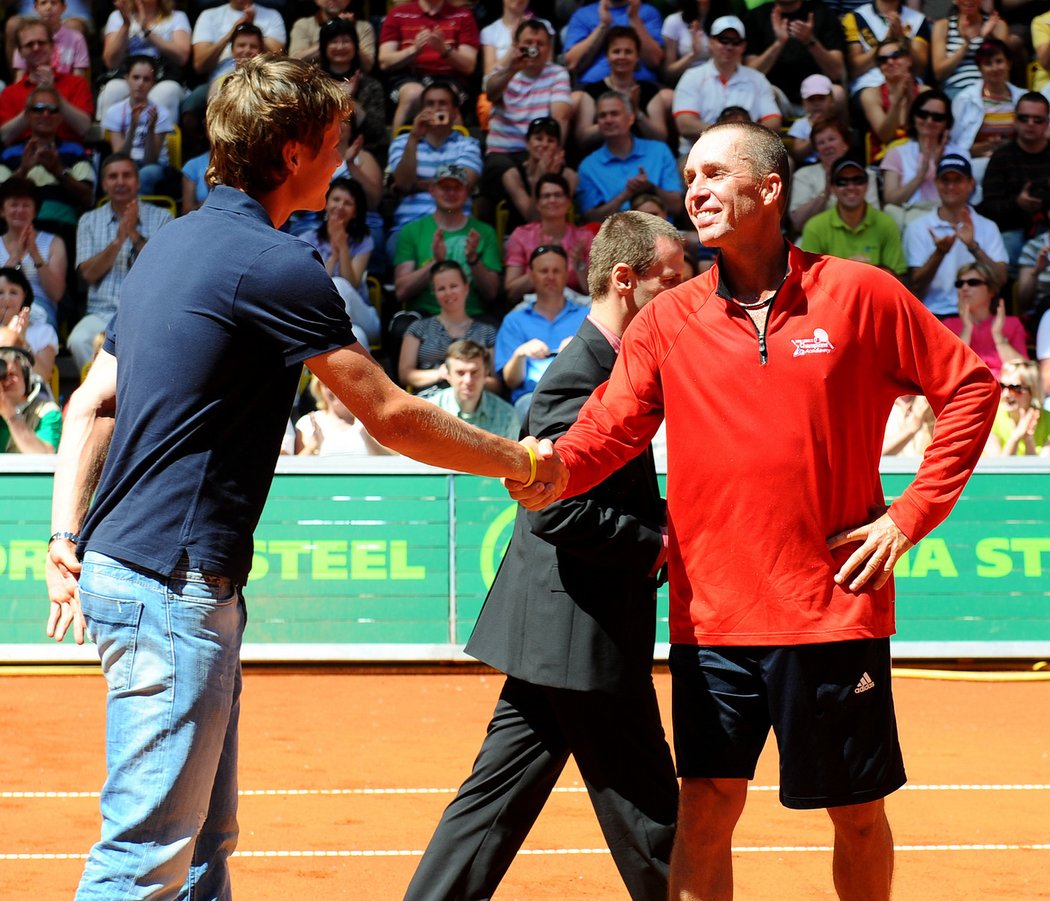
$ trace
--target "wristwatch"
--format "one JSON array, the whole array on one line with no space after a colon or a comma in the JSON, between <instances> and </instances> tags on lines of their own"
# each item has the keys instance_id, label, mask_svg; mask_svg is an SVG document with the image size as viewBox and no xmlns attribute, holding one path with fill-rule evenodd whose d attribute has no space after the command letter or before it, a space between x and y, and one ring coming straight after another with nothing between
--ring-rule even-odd
<instances>
[{"instance_id":1,"label":"wristwatch","mask_svg":"<svg viewBox=\"0 0 1050 901\"><path fill-rule=\"evenodd\" d=\"M48 546L56 540L66 540L72 542L73 544L77 544L79 540L79 534L67 531L57 531L51 535L48 541Z\"/></svg>"}]
</instances>

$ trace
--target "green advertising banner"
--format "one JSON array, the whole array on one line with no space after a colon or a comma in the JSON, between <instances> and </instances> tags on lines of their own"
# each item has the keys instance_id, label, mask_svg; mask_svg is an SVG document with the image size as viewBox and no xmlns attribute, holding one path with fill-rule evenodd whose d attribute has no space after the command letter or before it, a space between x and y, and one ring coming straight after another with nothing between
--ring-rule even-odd
<instances>
[{"instance_id":1,"label":"green advertising banner","mask_svg":"<svg viewBox=\"0 0 1050 901\"><path fill-rule=\"evenodd\" d=\"M374 458L335 462L314 459L281 461L256 537L252 576L245 591L249 614L243 657L258 660L463 660L462 651L511 534L516 509L496 480L452 474L398 459ZM1050 655L1050 505L1050 468L1036 460L982 464L949 520L907 554L896 568L898 630L893 649L897 657L1033 657ZM51 459L8 457L0 473L0 661L71 661L95 660L94 648L49 642L43 634L47 608L43 568L50 515ZM900 492L911 480L913 461L885 461L883 480L888 498ZM657 654L667 653L667 590L660 597Z\"/></svg>"}]
</instances>

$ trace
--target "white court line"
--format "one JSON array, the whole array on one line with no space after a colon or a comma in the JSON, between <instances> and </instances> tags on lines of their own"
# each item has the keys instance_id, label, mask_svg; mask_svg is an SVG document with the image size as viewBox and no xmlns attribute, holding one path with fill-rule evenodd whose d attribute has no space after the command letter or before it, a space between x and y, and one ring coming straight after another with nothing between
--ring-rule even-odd
<instances>
[{"instance_id":1,"label":"white court line","mask_svg":"<svg viewBox=\"0 0 1050 901\"><path fill-rule=\"evenodd\" d=\"M422 849L404 850L280 850L236 851L233 856L243 858L367 858L390 857L421 857ZM1050 843L993 843L985 844L895 845L895 852L901 853L916 852L974 852L997 851L1050 851ZM833 846L751 846L733 847L733 853L832 853ZM39 861L82 860L87 858L87 854L43 853L0 853L0 861ZM521 849L519 855L543 856L604 855L609 854L608 848L568 848L564 849Z\"/></svg>"},{"instance_id":2,"label":"white court line","mask_svg":"<svg viewBox=\"0 0 1050 901\"><path fill-rule=\"evenodd\" d=\"M452 794L456 793L457 788L418 787L414 788L296 789L241 790L238 794L243 797L278 796L370 796ZM961 784L920 784L903 786L900 791L965 791L988 792L1011 791L1050 791L1050 784L1031 783L1013 784ZM0 799L60 799L99 798L100 791L0 791ZM779 792L779 785L750 785L748 790L754 792ZM582 787L559 787L554 789L554 793L585 793L587 788Z\"/></svg>"}]
</instances>

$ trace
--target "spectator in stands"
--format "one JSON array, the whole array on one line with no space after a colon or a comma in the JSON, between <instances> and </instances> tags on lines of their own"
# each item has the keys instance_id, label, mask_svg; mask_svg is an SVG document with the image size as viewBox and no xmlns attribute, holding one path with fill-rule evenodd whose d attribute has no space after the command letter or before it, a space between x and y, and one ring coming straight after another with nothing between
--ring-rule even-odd
<instances>
[{"instance_id":1,"label":"spectator in stands","mask_svg":"<svg viewBox=\"0 0 1050 901\"><path fill-rule=\"evenodd\" d=\"M392 87L391 98L396 105L393 121L395 131L414 116L424 88L424 78L441 79L454 84L461 93L460 102L466 94L469 79L475 70L480 43L479 31L473 14L469 9L453 5L445 0L410 0L390 8L383 21L379 39L379 67L387 77L387 84Z\"/></svg>"},{"instance_id":2,"label":"spectator in stands","mask_svg":"<svg viewBox=\"0 0 1050 901\"><path fill-rule=\"evenodd\" d=\"M558 126L557 147L562 147L568 134L572 109L569 74L566 69L550 61L551 37L544 22L536 19L524 19L515 30L516 53L507 65L495 68L484 80L484 90L491 107L481 194L493 205L504 194L503 176L507 171L524 164L528 156L528 139L531 123L537 120L554 119Z\"/></svg>"},{"instance_id":3,"label":"spectator in stands","mask_svg":"<svg viewBox=\"0 0 1050 901\"><path fill-rule=\"evenodd\" d=\"M812 142L812 125L819 120L834 116L834 99L831 80L821 74L815 74L807 77L800 86L800 92L805 115L792 122L786 135L791 139L788 149L795 162L801 164L810 164L818 161Z\"/></svg>"},{"instance_id":4,"label":"spectator in stands","mask_svg":"<svg viewBox=\"0 0 1050 901\"><path fill-rule=\"evenodd\" d=\"M928 86L919 84L913 75L913 61L905 39L887 38L877 44L875 59L883 78L880 83L862 88L859 93L859 101L870 130L870 146L868 158L873 162L879 162L885 154L887 145L907 137L912 105L921 92L930 90Z\"/></svg>"},{"instance_id":5,"label":"spectator in stands","mask_svg":"<svg viewBox=\"0 0 1050 901\"><path fill-rule=\"evenodd\" d=\"M578 183L578 173L564 164L565 154L559 142L562 133L560 124L551 117L541 117L530 122L527 133L526 146L526 158L522 163L503 173L502 182L503 189L510 201L507 229L512 230L528 222L536 222L541 216L535 200L535 195L539 180L543 175L556 174L564 178L569 187L570 200Z\"/></svg>"},{"instance_id":6,"label":"spectator in stands","mask_svg":"<svg viewBox=\"0 0 1050 901\"><path fill-rule=\"evenodd\" d=\"M567 287L579 294L586 294L589 253L595 233L589 228L576 226L569 221L571 195L569 183L560 175L548 172L538 179L535 191L535 203L540 219L517 227L507 239L504 257L505 273L505 290L508 306L514 306L526 294L536 291L528 261L534 250L541 245L559 244L566 252L569 262L567 273Z\"/></svg>"},{"instance_id":7,"label":"spectator in stands","mask_svg":"<svg viewBox=\"0 0 1050 901\"><path fill-rule=\"evenodd\" d=\"M34 15L46 25L53 38L54 46L51 65L54 72L76 75L85 79L90 79L90 56L84 35L81 30L64 25L62 19L67 9L65 0L37 0L33 3ZM20 80L26 73L26 63L20 52L15 50L11 64L12 76L14 80Z\"/></svg>"},{"instance_id":8,"label":"spectator in stands","mask_svg":"<svg viewBox=\"0 0 1050 901\"><path fill-rule=\"evenodd\" d=\"M705 63L689 70L683 75L673 93L673 113L676 128L680 136L679 153L686 153L702 132L715 123L722 110L729 106L739 106L747 110L751 120L767 126L772 130L779 130L782 120L771 85L761 73L742 64L746 39L745 25L737 16L724 16L715 20L711 27L711 58Z\"/></svg>"},{"instance_id":9,"label":"spectator in stands","mask_svg":"<svg viewBox=\"0 0 1050 901\"><path fill-rule=\"evenodd\" d=\"M239 61L251 58L264 52L265 47L263 31L251 21L236 26L233 30L230 42L230 48L231 56L217 65L212 71L208 81L207 96L209 100L213 97L223 82L234 70Z\"/></svg>"},{"instance_id":10,"label":"spectator in stands","mask_svg":"<svg viewBox=\"0 0 1050 901\"><path fill-rule=\"evenodd\" d=\"M943 92L933 89L919 95L913 103L909 115L908 140L888 149L880 164L883 180L884 209L902 228L916 218L937 207L939 200L936 184L936 171L941 158L946 155L968 156L966 151L950 142L950 133L953 123L950 100Z\"/></svg>"},{"instance_id":11,"label":"spectator in stands","mask_svg":"<svg viewBox=\"0 0 1050 901\"><path fill-rule=\"evenodd\" d=\"M833 164L851 151L852 136L848 126L837 117L816 121L812 128L811 136L819 162L798 169L791 180L788 210L790 222L795 232L800 234L808 220L819 213L832 208L836 202L829 173ZM873 173L869 173L869 186L865 199L869 206L879 208L877 183Z\"/></svg>"},{"instance_id":12,"label":"spectator in stands","mask_svg":"<svg viewBox=\"0 0 1050 901\"><path fill-rule=\"evenodd\" d=\"M98 100L98 115L101 120L108 108L126 98L129 92L124 65L127 59L140 56L151 56L157 64L157 81L150 93L150 100L168 113L171 122L177 122L180 102L186 94L184 69L190 60L192 29L185 11L175 9L172 0L116 0L113 11L106 22L103 39L102 60L107 69L114 74L100 90Z\"/></svg>"},{"instance_id":13,"label":"spectator in stands","mask_svg":"<svg viewBox=\"0 0 1050 901\"><path fill-rule=\"evenodd\" d=\"M13 176L0 185L0 210L6 229L2 239L6 260L3 266L19 270L27 280L30 287L29 296L33 303L30 320L33 325L46 325L53 331L58 320L57 313L59 304L67 290L68 261L66 245L62 238L49 232L37 229L34 224L39 208L39 191L33 182L22 176ZM34 353L38 353L36 341L31 341ZM0 326L7 323L0 316ZM46 361L47 355L43 354L40 359Z\"/></svg>"},{"instance_id":14,"label":"spectator in stands","mask_svg":"<svg viewBox=\"0 0 1050 901\"><path fill-rule=\"evenodd\" d=\"M17 47L17 31L26 17L39 18L47 24L52 34L56 36L56 45L59 49L56 55L56 69L68 72L81 67L87 68L90 64L76 51L78 61L70 68L65 68L69 61L67 48L71 48L73 42L66 36L58 37L58 29L79 33L86 43L86 36L94 31L93 16L90 2L83 0L71 0L67 3L57 0L38 5L35 0L18 0L17 9L7 20L5 26L5 46L6 60L12 70L25 68L24 61ZM56 15L61 29L55 27ZM78 73L87 79L87 73ZM61 5L59 10L53 9L57 5ZM17 5L9 3L8 8Z\"/></svg>"},{"instance_id":15,"label":"spectator in stands","mask_svg":"<svg viewBox=\"0 0 1050 901\"><path fill-rule=\"evenodd\" d=\"M614 25L632 27L641 42L640 63L636 78L640 81L657 81L657 75L663 60L662 31L662 16L655 7L640 0L599 0L577 8L573 13L564 31L564 58L566 66L580 84L598 82L609 75L608 59L602 54L607 32Z\"/></svg>"},{"instance_id":16,"label":"spectator in stands","mask_svg":"<svg viewBox=\"0 0 1050 901\"><path fill-rule=\"evenodd\" d=\"M483 430L515 440L519 437L521 423L518 414L513 407L486 388L490 350L469 339L460 339L449 345L443 365L449 386L427 395L427 399L449 413Z\"/></svg>"},{"instance_id":17,"label":"spectator in stands","mask_svg":"<svg viewBox=\"0 0 1050 901\"><path fill-rule=\"evenodd\" d=\"M1040 93L1028 92L1022 94L1016 105L1016 133L1014 139L995 149L988 163L983 182L983 199L977 208L981 214L994 221L1000 230L1010 258L1011 267L1016 267L1025 241L1047 230L1050 210L1050 141L1047 130L1050 119L1050 101Z\"/></svg>"},{"instance_id":18,"label":"spectator in stands","mask_svg":"<svg viewBox=\"0 0 1050 901\"><path fill-rule=\"evenodd\" d=\"M845 93L841 86L845 72L845 41L839 18L822 3L815 0L775 0L770 4L759 6L751 12L747 24L747 47L746 64L764 74L773 86L784 115L794 118L803 114L800 88L803 80L811 74L824 74L832 81L837 110L845 112Z\"/></svg>"},{"instance_id":19,"label":"spectator in stands","mask_svg":"<svg viewBox=\"0 0 1050 901\"><path fill-rule=\"evenodd\" d=\"M461 167L467 178L468 194L474 187L482 170L481 150L478 140L453 129L461 121L459 111L459 96L454 86L442 81L437 81L424 88L421 97L421 108L408 132L394 137L389 149L388 168L395 191L400 199L396 207L388 248L394 248L398 231L408 223L433 212L435 205L430 189L435 172L441 165L454 164Z\"/></svg>"},{"instance_id":20,"label":"spectator in stands","mask_svg":"<svg viewBox=\"0 0 1050 901\"><path fill-rule=\"evenodd\" d=\"M61 99L54 87L34 89L27 99L24 117L29 121L30 133L28 140L8 146L0 156L3 164L0 180L12 175L28 179L37 186L40 204L37 216L38 224L47 225L51 231L74 226L80 214L90 206L94 196L95 171L82 145L73 141L61 140L59 136Z\"/></svg>"},{"instance_id":21,"label":"spectator in stands","mask_svg":"<svg viewBox=\"0 0 1050 901\"><path fill-rule=\"evenodd\" d=\"M944 318L956 315L958 306L955 282L958 271L965 263L982 262L994 273L999 284L1005 283L1008 256L995 223L978 214L968 203L974 187L971 165L966 157L946 154L938 163L936 184L941 204L936 209L913 220L904 231L904 251L909 264L912 290L935 315Z\"/></svg>"},{"instance_id":22,"label":"spectator in stands","mask_svg":"<svg viewBox=\"0 0 1050 901\"><path fill-rule=\"evenodd\" d=\"M1044 397L1038 368L1034 362L1025 360L1005 362L999 377L1002 394L985 453L994 456L1050 456L1050 412L1043 409Z\"/></svg>"},{"instance_id":23,"label":"spectator in stands","mask_svg":"<svg viewBox=\"0 0 1050 901\"><path fill-rule=\"evenodd\" d=\"M359 0L316 0L317 12L313 15L298 19L292 24L288 50L289 56L313 62L318 60L320 53L320 30L326 23L339 19L352 22L355 26L361 69L366 73L372 72L376 58L376 37L374 28L361 13Z\"/></svg>"},{"instance_id":24,"label":"spectator in stands","mask_svg":"<svg viewBox=\"0 0 1050 901\"><path fill-rule=\"evenodd\" d=\"M445 164L435 172L429 189L437 207L433 213L408 223L398 234L394 262L395 291L399 302L406 308L433 315L440 311L440 307L429 284L431 264L448 259L460 262L472 286L467 299L467 313L472 316L480 315L496 299L500 287L501 255L495 233L491 227L469 216L465 210L470 179L467 170L457 164Z\"/></svg>"},{"instance_id":25,"label":"spectator in stands","mask_svg":"<svg viewBox=\"0 0 1050 901\"><path fill-rule=\"evenodd\" d=\"M1016 286L1016 297L1019 310L1026 315L1033 314L1037 318L1050 308L1050 232L1045 232L1025 242L1018 260L1019 265ZM1050 383L1047 391L1050 393Z\"/></svg>"},{"instance_id":26,"label":"spectator in stands","mask_svg":"<svg viewBox=\"0 0 1050 901\"><path fill-rule=\"evenodd\" d=\"M171 167L166 140L176 127L167 110L149 100L156 77L156 65L152 57L140 56L129 59L127 69L127 81L130 93L128 98L113 105L103 115L101 125L108 135L113 151L126 151L139 168L140 192L146 195L165 193L172 195L176 192L171 184L176 173Z\"/></svg>"},{"instance_id":27,"label":"spectator in stands","mask_svg":"<svg viewBox=\"0 0 1050 901\"><path fill-rule=\"evenodd\" d=\"M951 100L964 88L979 81L981 76L976 60L976 51L989 36L1004 42L1008 36L1008 28L996 10L986 14L982 8L981 0L954 0L952 9L947 18L934 20L931 27L931 56L933 76Z\"/></svg>"},{"instance_id":28,"label":"spectator in stands","mask_svg":"<svg viewBox=\"0 0 1050 901\"><path fill-rule=\"evenodd\" d=\"M387 128L385 106L385 93L380 82L363 71L355 22L340 18L335 18L320 29L320 48L318 62L319 67L337 80L347 80L354 103L353 118L364 139L364 145L374 152L387 144Z\"/></svg>"},{"instance_id":29,"label":"spectator in stands","mask_svg":"<svg viewBox=\"0 0 1050 901\"><path fill-rule=\"evenodd\" d=\"M1050 9L1032 18L1030 24L1031 43L1035 54L1035 64L1030 86L1033 90L1040 91L1050 83Z\"/></svg>"},{"instance_id":30,"label":"spectator in stands","mask_svg":"<svg viewBox=\"0 0 1050 901\"><path fill-rule=\"evenodd\" d=\"M1000 294L1002 285L999 272L982 262L971 262L960 267L955 282L958 298L958 315L945 318L944 323L982 358L997 378L1002 367L1008 361L1028 358L1026 332L1018 317L1006 315L1005 305Z\"/></svg>"},{"instance_id":31,"label":"spectator in stands","mask_svg":"<svg viewBox=\"0 0 1050 901\"><path fill-rule=\"evenodd\" d=\"M232 42L238 26L252 23L262 31L265 51L283 52L286 41L286 29L281 14L272 8L254 3L253 0L230 0L225 5L202 10L194 25L192 36L192 58L195 71L201 75L210 77L223 62L232 58ZM204 108L207 91L197 88L183 106L196 110Z\"/></svg>"},{"instance_id":32,"label":"spectator in stands","mask_svg":"<svg viewBox=\"0 0 1050 901\"><path fill-rule=\"evenodd\" d=\"M568 299L566 295L568 260L567 252L558 244L539 246L530 256L529 264L536 292L505 317L498 331L496 341L495 364L511 394L511 399L522 420L527 413L533 391L555 355L572 339L582 321L586 318L589 307Z\"/></svg>"},{"instance_id":33,"label":"spectator in stands","mask_svg":"<svg viewBox=\"0 0 1050 901\"><path fill-rule=\"evenodd\" d=\"M315 411L301 417L295 424L296 437L295 453L299 455L330 455L337 454L363 456L393 455L395 453L377 442L337 396L315 376L311 376L309 389L318 407Z\"/></svg>"},{"instance_id":34,"label":"spectator in stands","mask_svg":"<svg viewBox=\"0 0 1050 901\"><path fill-rule=\"evenodd\" d=\"M352 322L355 335L363 346L368 347L379 339L381 327L378 313L369 301L367 282L368 264L375 247L367 218L367 202L363 188L350 178L338 177L331 182L327 192L324 218L317 228L303 235L304 239L316 248L344 303Z\"/></svg>"},{"instance_id":35,"label":"spectator in stands","mask_svg":"<svg viewBox=\"0 0 1050 901\"><path fill-rule=\"evenodd\" d=\"M595 121L597 99L606 92L612 90L629 97L637 112L633 132L639 137L666 142L673 131L671 114L674 95L673 91L655 81L643 81L636 78L641 51L641 41L636 31L626 26L614 26L607 31L604 51L610 73L601 80L581 85L572 95L575 109L575 133L577 148L582 151L591 149L599 143L601 136Z\"/></svg>"},{"instance_id":36,"label":"spectator in stands","mask_svg":"<svg viewBox=\"0 0 1050 901\"><path fill-rule=\"evenodd\" d=\"M664 59L662 69L662 82L673 87L688 69L701 65L710 58L709 28L716 19L731 12L732 3L721 0L687 0L682 5L682 9L673 13L665 18L661 33L663 39Z\"/></svg>"},{"instance_id":37,"label":"spectator in stands","mask_svg":"<svg viewBox=\"0 0 1050 901\"><path fill-rule=\"evenodd\" d=\"M49 383L58 349L59 340L56 330L46 321L32 321L30 312L34 299L33 290L24 272L17 267L5 266L0 269L0 328L15 328L23 337L23 343L32 352L34 359L33 369L45 382Z\"/></svg>"},{"instance_id":38,"label":"spectator in stands","mask_svg":"<svg viewBox=\"0 0 1050 901\"><path fill-rule=\"evenodd\" d=\"M481 75L486 78L495 68L508 68L519 53L516 35L519 25L527 19L535 18L529 11L529 0L503 0L501 17L481 29L480 38L482 57ZM546 27L552 30L549 22L544 19L537 19Z\"/></svg>"},{"instance_id":39,"label":"spectator in stands","mask_svg":"<svg viewBox=\"0 0 1050 901\"><path fill-rule=\"evenodd\" d=\"M165 224L172 219L171 212L138 199L139 185L138 169L126 153L113 153L101 165L101 185L109 200L100 207L85 214L78 224L76 262L77 270L88 286L87 312L71 331L67 344L80 370L93 358L93 342L96 335L105 328L119 304L121 287L129 269L146 242Z\"/></svg>"},{"instance_id":40,"label":"spectator in stands","mask_svg":"<svg viewBox=\"0 0 1050 901\"><path fill-rule=\"evenodd\" d=\"M679 215L683 208L683 188L679 171L674 158L666 144L633 136L631 130L635 120L635 110L629 98L609 90L599 98L597 105L597 121L604 144L583 159L580 165L576 205L587 221L600 221L612 213L629 207L630 197L645 190L657 192L673 216Z\"/></svg>"},{"instance_id":41,"label":"spectator in stands","mask_svg":"<svg viewBox=\"0 0 1050 901\"><path fill-rule=\"evenodd\" d=\"M1036 351L1044 399L1044 408L1050 409L1050 403L1047 399L1050 394L1050 311L1046 311L1040 318L1036 336Z\"/></svg>"},{"instance_id":42,"label":"spectator in stands","mask_svg":"<svg viewBox=\"0 0 1050 901\"><path fill-rule=\"evenodd\" d=\"M881 43L892 40L897 51L903 51L910 63L906 68L922 76L926 73L929 60L930 25L923 13L899 0L873 0L843 14L842 23L846 45L850 95L859 95L864 89L881 85L886 77L885 65L879 58ZM904 67L904 63L895 63L899 67ZM903 55L894 60L904 60Z\"/></svg>"},{"instance_id":43,"label":"spectator in stands","mask_svg":"<svg viewBox=\"0 0 1050 901\"><path fill-rule=\"evenodd\" d=\"M24 19L17 32L18 48L26 63L26 72L23 77L0 92L0 140L7 146L30 137L30 123L26 110L30 95L38 88L53 89L57 107L56 116L58 120L57 135L63 141L79 141L88 130L92 122L93 104L90 88L86 80L80 76L54 71L53 64L54 41L46 25L38 19Z\"/></svg>"},{"instance_id":44,"label":"spectator in stands","mask_svg":"<svg viewBox=\"0 0 1050 901\"><path fill-rule=\"evenodd\" d=\"M43 381L33 377L33 355L23 347L7 344L0 346L0 453L55 454L61 434L61 412L50 396ZM5 328L0 331L0 340L10 340L10 330Z\"/></svg>"},{"instance_id":45,"label":"spectator in stands","mask_svg":"<svg viewBox=\"0 0 1050 901\"><path fill-rule=\"evenodd\" d=\"M1015 108L1025 90L1008 82L1009 70L1008 50L1004 42L994 39L986 39L976 51L975 57L981 78L959 91L951 102L954 122L951 141L969 152L976 182L980 186L991 155L997 148L1012 140L1015 134Z\"/></svg>"},{"instance_id":46,"label":"spectator in stands","mask_svg":"<svg viewBox=\"0 0 1050 901\"><path fill-rule=\"evenodd\" d=\"M447 386L446 375L443 366L449 346L458 339L468 339L485 348L491 348L495 344L496 330L494 326L474 319L466 312L466 302L470 287L464 270L457 261L447 259L433 264L430 268L431 289L440 309L436 315L415 320L407 329L403 337L398 360L398 377L402 385L424 395ZM490 388L498 391L499 383L494 379Z\"/></svg>"},{"instance_id":47,"label":"spectator in stands","mask_svg":"<svg viewBox=\"0 0 1050 901\"><path fill-rule=\"evenodd\" d=\"M804 250L872 264L900 278L907 272L907 266L902 250L900 230L889 216L870 206L864 198L869 186L869 175L862 160L845 155L834 162L830 170L830 189L835 199L834 207L810 218L804 226L800 246Z\"/></svg>"},{"instance_id":48,"label":"spectator in stands","mask_svg":"<svg viewBox=\"0 0 1050 901\"><path fill-rule=\"evenodd\" d=\"M883 441L882 456L922 457L933 438L935 419L932 409L925 397L910 395L896 398L888 420Z\"/></svg>"}]
</instances>

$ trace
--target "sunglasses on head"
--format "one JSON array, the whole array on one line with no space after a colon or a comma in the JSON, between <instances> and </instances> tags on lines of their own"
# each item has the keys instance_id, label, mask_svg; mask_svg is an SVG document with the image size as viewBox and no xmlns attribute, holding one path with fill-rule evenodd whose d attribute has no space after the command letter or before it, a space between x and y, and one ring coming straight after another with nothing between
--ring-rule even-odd
<instances>
[{"instance_id":1,"label":"sunglasses on head","mask_svg":"<svg viewBox=\"0 0 1050 901\"><path fill-rule=\"evenodd\" d=\"M967 278L963 279L957 279L954 286L958 289L964 286L971 287L975 287L989 284L985 280L974 278Z\"/></svg>"},{"instance_id":2,"label":"sunglasses on head","mask_svg":"<svg viewBox=\"0 0 1050 901\"><path fill-rule=\"evenodd\" d=\"M929 119L937 123L942 123L947 121L948 117L947 113L941 113L932 111L925 109L917 109L914 114L917 119Z\"/></svg>"},{"instance_id":3,"label":"sunglasses on head","mask_svg":"<svg viewBox=\"0 0 1050 901\"><path fill-rule=\"evenodd\" d=\"M863 175L849 177L841 176L834 178L833 184L838 187L857 186L866 185L868 182L868 177Z\"/></svg>"},{"instance_id":4,"label":"sunglasses on head","mask_svg":"<svg viewBox=\"0 0 1050 901\"><path fill-rule=\"evenodd\" d=\"M51 104L38 103L32 105L28 108L30 112L39 113L48 113L53 114L59 112L59 106Z\"/></svg>"},{"instance_id":5,"label":"sunglasses on head","mask_svg":"<svg viewBox=\"0 0 1050 901\"><path fill-rule=\"evenodd\" d=\"M544 244L537 247L530 255L529 259L530 263L542 255L549 253L556 253L567 260L567 252L561 245L555 244Z\"/></svg>"},{"instance_id":6,"label":"sunglasses on head","mask_svg":"<svg viewBox=\"0 0 1050 901\"><path fill-rule=\"evenodd\" d=\"M1047 117L1033 114L1026 114L1018 113L1016 116L1017 121L1026 124L1030 123L1037 124L1043 124L1048 121Z\"/></svg>"},{"instance_id":7,"label":"sunglasses on head","mask_svg":"<svg viewBox=\"0 0 1050 901\"><path fill-rule=\"evenodd\" d=\"M877 61L880 65L909 55L906 51L898 49L885 54L880 54L876 56Z\"/></svg>"},{"instance_id":8,"label":"sunglasses on head","mask_svg":"<svg viewBox=\"0 0 1050 901\"><path fill-rule=\"evenodd\" d=\"M714 36L713 40L723 45L735 47L747 42L741 38L736 38L724 35Z\"/></svg>"}]
</instances>

